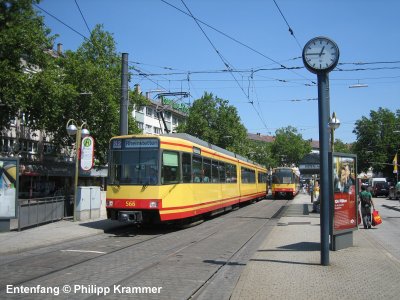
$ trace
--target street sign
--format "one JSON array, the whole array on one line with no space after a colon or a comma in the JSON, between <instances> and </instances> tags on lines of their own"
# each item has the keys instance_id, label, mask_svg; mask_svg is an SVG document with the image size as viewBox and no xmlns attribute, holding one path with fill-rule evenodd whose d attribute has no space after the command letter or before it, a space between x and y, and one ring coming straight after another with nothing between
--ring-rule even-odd
<instances>
[{"instance_id":1,"label":"street sign","mask_svg":"<svg viewBox=\"0 0 400 300\"><path fill-rule=\"evenodd\" d=\"M94 157L94 139L90 136L83 138L81 146L81 156L80 163L82 170L87 171L88 171L93 167Z\"/></svg>"}]
</instances>

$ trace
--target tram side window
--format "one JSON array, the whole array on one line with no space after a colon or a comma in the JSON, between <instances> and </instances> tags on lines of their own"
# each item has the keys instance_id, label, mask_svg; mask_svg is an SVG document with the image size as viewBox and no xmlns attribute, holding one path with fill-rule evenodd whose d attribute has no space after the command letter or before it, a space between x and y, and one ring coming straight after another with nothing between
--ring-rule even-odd
<instances>
[{"instance_id":1,"label":"tram side window","mask_svg":"<svg viewBox=\"0 0 400 300\"><path fill-rule=\"evenodd\" d=\"M219 179L221 183L225 183L226 181L226 170L225 163L221 162L219 162Z\"/></svg>"},{"instance_id":2,"label":"tram side window","mask_svg":"<svg viewBox=\"0 0 400 300\"><path fill-rule=\"evenodd\" d=\"M242 183L255 183L255 170L247 169L249 168L243 168L242 166L241 171L242 179Z\"/></svg>"},{"instance_id":3,"label":"tram side window","mask_svg":"<svg viewBox=\"0 0 400 300\"><path fill-rule=\"evenodd\" d=\"M198 183L202 182L202 158L199 156L193 156L192 162L193 176L193 182Z\"/></svg>"},{"instance_id":4,"label":"tram side window","mask_svg":"<svg viewBox=\"0 0 400 300\"><path fill-rule=\"evenodd\" d=\"M211 182L214 183L218 183L219 181L219 168L218 161L214 160L212 160L212 178Z\"/></svg>"},{"instance_id":5,"label":"tram side window","mask_svg":"<svg viewBox=\"0 0 400 300\"><path fill-rule=\"evenodd\" d=\"M237 183L237 170L235 165L230 164L226 164L226 182L229 183Z\"/></svg>"},{"instance_id":6,"label":"tram side window","mask_svg":"<svg viewBox=\"0 0 400 300\"><path fill-rule=\"evenodd\" d=\"M192 168L191 161L192 163L191 154L189 153L182 153L182 162L183 182L186 183L190 183L192 179L191 175L192 173Z\"/></svg>"},{"instance_id":7,"label":"tram side window","mask_svg":"<svg viewBox=\"0 0 400 300\"><path fill-rule=\"evenodd\" d=\"M258 172L258 182L261 183L266 183L267 181L267 174L263 172Z\"/></svg>"},{"instance_id":8,"label":"tram side window","mask_svg":"<svg viewBox=\"0 0 400 300\"><path fill-rule=\"evenodd\" d=\"M162 161L162 172L161 174L162 178L162 182L163 184L167 184L178 183L180 174L179 173L179 156L178 152L166 151L163 152Z\"/></svg>"},{"instance_id":9,"label":"tram side window","mask_svg":"<svg viewBox=\"0 0 400 300\"><path fill-rule=\"evenodd\" d=\"M206 183L210 182L211 174L211 160L209 159L204 158L203 161L203 182Z\"/></svg>"},{"instance_id":10,"label":"tram side window","mask_svg":"<svg viewBox=\"0 0 400 300\"><path fill-rule=\"evenodd\" d=\"M248 179L247 172L245 168L241 168L241 182L244 183L248 183Z\"/></svg>"}]
</instances>

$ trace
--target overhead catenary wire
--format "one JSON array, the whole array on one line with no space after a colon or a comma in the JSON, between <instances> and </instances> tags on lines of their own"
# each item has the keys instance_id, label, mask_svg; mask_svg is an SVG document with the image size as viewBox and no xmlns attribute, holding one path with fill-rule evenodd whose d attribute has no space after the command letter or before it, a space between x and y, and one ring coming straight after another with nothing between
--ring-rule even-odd
<instances>
[{"instance_id":1,"label":"overhead catenary wire","mask_svg":"<svg viewBox=\"0 0 400 300\"><path fill-rule=\"evenodd\" d=\"M245 44L216 28L208 24L197 18L193 17L195 20L202 24L219 33L224 36L254 52L280 66L281 68L289 70L293 73L302 78L312 82L314 84L316 84L316 82L302 75L295 72L295 71L291 70L281 63L274 59L249 46L250 45ZM161 1L186 15L190 17L192 17L192 16L179 8L164 0L159 0Z\"/></svg>"},{"instance_id":2,"label":"overhead catenary wire","mask_svg":"<svg viewBox=\"0 0 400 300\"><path fill-rule=\"evenodd\" d=\"M91 33L91 31L85 18L83 14L77 1L78 0L75 0L75 3L82 17L87 29L88 29L89 33L90 35Z\"/></svg>"},{"instance_id":3,"label":"overhead catenary wire","mask_svg":"<svg viewBox=\"0 0 400 300\"><path fill-rule=\"evenodd\" d=\"M243 88L237 80L235 76L233 75L232 70L232 69L229 63L222 55L218 50L214 44L205 32L197 20L193 15L190 10L187 6L183 0L181 0L181 1L188 11L191 16L198 26L208 41L222 61L227 69L230 73L234 79L237 83L240 88L247 97L246 93Z\"/></svg>"},{"instance_id":4,"label":"overhead catenary wire","mask_svg":"<svg viewBox=\"0 0 400 300\"><path fill-rule=\"evenodd\" d=\"M218 55L227 68L232 77L233 77L237 84L248 99L249 102L252 106L256 112L266 129L268 130L268 125L267 127L266 123L254 105L254 102L249 100L249 95L247 95L244 89L240 84L232 72L231 73L232 68L231 68L229 63L228 62L222 55L215 46L211 40L207 35L196 18L195 18L190 10L187 6L184 0L180 0L185 7L204 35Z\"/></svg>"},{"instance_id":5,"label":"overhead catenary wire","mask_svg":"<svg viewBox=\"0 0 400 300\"><path fill-rule=\"evenodd\" d=\"M344 72L358 72L367 71L390 70L400 69L400 67L389 67L367 68L361 68L343 69L338 66L351 65L361 65L384 64L393 64L400 63L399 59L392 61L361 62L349 62L339 63L337 68L333 71ZM285 66L247 45L237 40L217 29L207 24L196 18L199 22L203 24L247 48L270 60L274 63L279 64L281 68L263 68L253 69L254 72L264 71L287 70L303 69L305 67L289 67ZM227 72L227 70L193 71L189 71L185 70L184 73L165 73L161 74L147 72L139 75L145 76L149 81L151 76L159 76L157 75L166 76L184 74L188 72L192 74L203 73L222 73ZM33 4L34 6L59 22L83 38L87 41L91 42L89 38L51 13L34 3ZM161 0L161 1L187 15L187 13L167 2L168 1ZM294 79L289 80L281 79L276 79L277 81L284 82L291 82L296 80ZM231 70L231 72L251 72L250 68L249 70ZM397 76L392 77L364 78L367 79L397 78ZM168 70L180 70L169 67L159 67ZM348 80L346 79L332 78L332 80ZM305 84L303 85L310 86L316 85L314 84ZM139 62L131 62L129 63L144 64ZM290 60L298 59L300 57L297 57ZM355 78L358 79L365 79L363 78ZM310 79L304 78L308 81Z\"/></svg>"},{"instance_id":6,"label":"overhead catenary wire","mask_svg":"<svg viewBox=\"0 0 400 300\"><path fill-rule=\"evenodd\" d=\"M272 1L275 3L275 4L278 10L285 22L288 27L288 29L291 35L295 40L297 44L301 51L302 51L302 48L297 38L294 33L293 29L292 29L283 13L275 0Z\"/></svg>"},{"instance_id":7,"label":"overhead catenary wire","mask_svg":"<svg viewBox=\"0 0 400 300\"><path fill-rule=\"evenodd\" d=\"M81 33L77 30L72 27L61 20L38 5L34 3L33 2L33 6L34 6L45 13L53 18L59 22L73 31L82 37L87 41L90 41L90 39Z\"/></svg>"}]
</instances>

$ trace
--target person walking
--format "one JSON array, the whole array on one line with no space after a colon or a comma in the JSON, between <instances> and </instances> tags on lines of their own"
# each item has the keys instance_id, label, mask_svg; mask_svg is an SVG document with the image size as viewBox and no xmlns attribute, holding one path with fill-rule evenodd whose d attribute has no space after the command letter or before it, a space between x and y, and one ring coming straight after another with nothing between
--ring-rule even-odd
<instances>
[{"instance_id":1,"label":"person walking","mask_svg":"<svg viewBox=\"0 0 400 300\"><path fill-rule=\"evenodd\" d=\"M364 229L372 228L371 227L372 223L371 210L371 205L374 209L374 204L372 200L372 196L370 192L366 190L366 186L361 186L361 191L359 195L360 202L361 208L361 212L363 223Z\"/></svg>"}]
</instances>

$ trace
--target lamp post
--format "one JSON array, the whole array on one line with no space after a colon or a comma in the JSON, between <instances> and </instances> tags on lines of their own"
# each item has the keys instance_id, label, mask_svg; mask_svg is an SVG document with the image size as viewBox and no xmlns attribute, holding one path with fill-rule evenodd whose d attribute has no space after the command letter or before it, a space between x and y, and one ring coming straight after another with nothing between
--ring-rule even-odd
<instances>
[{"instance_id":1,"label":"lamp post","mask_svg":"<svg viewBox=\"0 0 400 300\"><path fill-rule=\"evenodd\" d=\"M73 214L73 220L75 223L76 219L76 205L78 200L77 197L78 197L77 193L79 173L79 167L80 151L81 139L89 135L90 133L88 129L82 127L87 126L86 122L84 122L80 125L78 125L76 121L72 119L70 119L67 123L66 128L68 135L72 136L76 135L76 140L75 144L76 148L75 157L75 168L74 187L74 191Z\"/></svg>"},{"instance_id":2,"label":"lamp post","mask_svg":"<svg viewBox=\"0 0 400 300\"><path fill-rule=\"evenodd\" d=\"M340 125L340 121L336 116L335 112L333 112L332 116L329 122L329 126L331 130L331 152L334 152L334 132Z\"/></svg>"}]
</instances>

